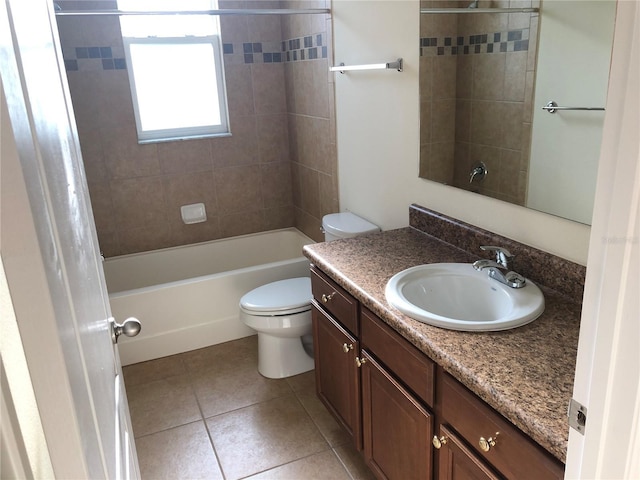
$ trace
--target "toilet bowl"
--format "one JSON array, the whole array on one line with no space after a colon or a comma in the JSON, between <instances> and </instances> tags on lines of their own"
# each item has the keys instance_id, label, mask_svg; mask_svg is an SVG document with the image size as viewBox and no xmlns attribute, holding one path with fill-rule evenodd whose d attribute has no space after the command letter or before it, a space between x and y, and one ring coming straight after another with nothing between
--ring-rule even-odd
<instances>
[{"instance_id":1,"label":"toilet bowl","mask_svg":"<svg viewBox=\"0 0 640 480\"><path fill-rule=\"evenodd\" d=\"M254 289L243 296L240 301L240 317L243 322L258 333L258 372L268 378L282 378L300 374L314 369L311 309L312 295L310 277L300 277L273 282ZM378 227L350 212L326 215L323 219L323 229L326 241L380 231Z\"/></svg>"},{"instance_id":2,"label":"toilet bowl","mask_svg":"<svg viewBox=\"0 0 640 480\"><path fill-rule=\"evenodd\" d=\"M306 372L314 368L314 360L304 347L310 342L303 337L311 335L312 328L311 311L311 285L309 276L278 281L261 286L245 294L240 301L241 320L248 326L258 332L258 371L267 378L282 378Z\"/></svg>"}]
</instances>

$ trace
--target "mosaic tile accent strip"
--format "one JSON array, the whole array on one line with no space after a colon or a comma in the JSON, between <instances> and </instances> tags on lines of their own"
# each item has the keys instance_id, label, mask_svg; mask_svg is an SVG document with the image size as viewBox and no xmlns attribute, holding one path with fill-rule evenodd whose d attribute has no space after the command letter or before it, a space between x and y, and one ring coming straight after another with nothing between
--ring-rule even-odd
<instances>
[{"instance_id":1,"label":"mosaic tile accent strip","mask_svg":"<svg viewBox=\"0 0 640 480\"><path fill-rule=\"evenodd\" d=\"M492 33L463 36L437 37L426 37L420 38L420 56L462 55L488 53L506 53L520 51L528 51L529 45L529 28L518 30L512 30Z\"/></svg>"},{"instance_id":2,"label":"mosaic tile accent strip","mask_svg":"<svg viewBox=\"0 0 640 480\"><path fill-rule=\"evenodd\" d=\"M259 42L223 43L223 55L233 63L255 64L262 63L279 63L321 59L328 57L328 49L326 39L326 32L281 41ZM122 58L113 58L112 47L92 47L77 47L70 52L64 50L65 66L67 71L80 71L82 62L91 61L101 61L103 70L126 70L126 60Z\"/></svg>"},{"instance_id":3,"label":"mosaic tile accent strip","mask_svg":"<svg viewBox=\"0 0 640 480\"><path fill-rule=\"evenodd\" d=\"M114 58L111 46L92 46L90 47L77 47L70 51L64 48L63 54L66 71L78 71L82 62L100 62L102 66L102 70L126 70L126 62L125 58Z\"/></svg>"},{"instance_id":4,"label":"mosaic tile accent strip","mask_svg":"<svg viewBox=\"0 0 640 480\"><path fill-rule=\"evenodd\" d=\"M257 63L278 63L308 60L314 60L320 58L327 58L328 53L325 36L325 33L321 33L277 42L232 43L223 43L223 55L236 57L231 62L248 64Z\"/></svg>"}]
</instances>

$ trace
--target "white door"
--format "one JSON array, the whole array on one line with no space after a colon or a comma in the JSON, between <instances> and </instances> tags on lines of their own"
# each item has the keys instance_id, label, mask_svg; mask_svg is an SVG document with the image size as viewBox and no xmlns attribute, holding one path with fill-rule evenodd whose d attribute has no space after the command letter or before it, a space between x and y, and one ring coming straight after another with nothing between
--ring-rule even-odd
<instances>
[{"instance_id":1,"label":"white door","mask_svg":"<svg viewBox=\"0 0 640 480\"><path fill-rule=\"evenodd\" d=\"M33 259L8 252L6 268L10 289L14 280L18 322L32 375L36 397L56 477L79 476L86 478L138 478L139 474L117 348L113 342L108 299L86 183L53 11L53 3L46 0L8 0L0 4L0 72L21 171L28 202L3 204L3 213L24 208L33 223L47 294L40 297L34 295L33 302L51 302L52 332L40 353L29 346L44 340L35 337L45 335L48 327L46 318L32 318L18 305L20 262L29 263ZM52 348L50 382L42 360L51 344L56 346L62 362L55 366L56 348ZM56 424L55 411L66 406L52 403L68 400L71 415ZM12 227L4 215L3 230ZM77 450L60 454L67 446ZM10 239L11 231L2 233Z\"/></svg>"}]
</instances>

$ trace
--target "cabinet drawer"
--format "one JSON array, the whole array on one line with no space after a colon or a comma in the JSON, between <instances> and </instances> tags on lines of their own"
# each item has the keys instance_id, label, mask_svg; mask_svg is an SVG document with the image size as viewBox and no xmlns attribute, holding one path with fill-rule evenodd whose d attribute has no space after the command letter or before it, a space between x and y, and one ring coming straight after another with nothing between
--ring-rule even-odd
<instances>
[{"instance_id":1,"label":"cabinet drawer","mask_svg":"<svg viewBox=\"0 0 640 480\"><path fill-rule=\"evenodd\" d=\"M429 406L433 406L434 400L435 364L419 350L404 339L375 315L366 309L362 307L361 324L361 346L371 352L411 390L417 396Z\"/></svg>"},{"instance_id":2,"label":"cabinet drawer","mask_svg":"<svg viewBox=\"0 0 640 480\"><path fill-rule=\"evenodd\" d=\"M341 287L314 266L311 270L311 280L313 296L317 304L329 312L337 319L353 334L357 336L359 334L357 317L358 313L358 302L348 293Z\"/></svg>"},{"instance_id":3,"label":"cabinet drawer","mask_svg":"<svg viewBox=\"0 0 640 480\"><path fill-rule=\"evenodd\" d=\"M443 423L453 426L463 439L471 445L479 455L485 459L507 478L522 480L527 479L562 479L564 475L564 466L522 432L483 402L451 376L443 372L441 384L441 394ZM493 438L496 444L487 446L482 440L491 442ZM480 443L484 443L484 451Z\"/></svg>"}]
</instances>

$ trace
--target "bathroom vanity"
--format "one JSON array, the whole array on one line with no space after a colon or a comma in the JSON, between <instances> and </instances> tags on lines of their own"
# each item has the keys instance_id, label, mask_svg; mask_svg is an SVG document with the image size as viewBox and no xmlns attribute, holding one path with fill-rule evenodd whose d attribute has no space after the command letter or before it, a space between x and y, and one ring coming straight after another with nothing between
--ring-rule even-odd
<instances>
[{"instance_id":1,"label":"bathroom vanity","mask_svg":"<svg viewBox=\"0 0 640 480\"><path fill-rule=\"evenodd\" d=\"M317 392L323 403L349 434L376 477L393 479L468 478L563 479L569 425L566 414L572 391L580 316L579 287L583 267L555 258L536 258L542 253L412 205L412 227L346 240L305 246L304 253L312 261L313 318ZM449 262L472 262L481 257L445 241L453 238L471 248L489 234L493 245L502 240L521 258L520 271L543 288L546 304L545 313L531 324L501 332L460 332L433 327L407 317L387 304L384 294L385 284L395 273L417 264ZM542 280L560 273L579 284L563 292L548 288ZM559 267L563 272L548 271ZM542 269L531 267L536 262Z\"/></svg>"}]
</instances>

